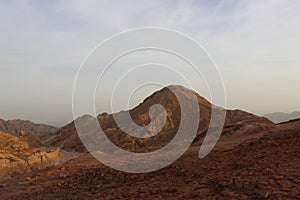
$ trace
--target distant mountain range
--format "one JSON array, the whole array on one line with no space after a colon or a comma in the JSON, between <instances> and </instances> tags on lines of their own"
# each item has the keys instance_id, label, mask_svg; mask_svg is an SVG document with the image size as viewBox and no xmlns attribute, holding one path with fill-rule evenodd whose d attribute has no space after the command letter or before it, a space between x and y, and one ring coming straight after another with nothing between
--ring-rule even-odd
<instances>
[{"instance_id":1,"label":"distant mountain range","mask_svg":"<svg viewBox=\"0 0 300 200\"><path fill-rule=\"evenodd\" d=\"M288 121L300 118L300 111L296 111L296 112L289 113L289 114L281 112L277 112L268 114L263 117L265 117L272 121L272 122L277 123L287 122Z\"/></svg>"},{"instance_id":2,"label":"distant mountain range","mask_svg":"<svg viewBox=\"0 0 300 200\"><path fill-rule=\"evenodd\" d=\"M48 134L56 132L59 129L55 127L43 124L37 124L27 120L19 120L21 119L13 120L7 120L0 119L0 131L2 131L6 133L8 133L14 136L19 136L19 134L22 130L23 131L30 133L38 139Z\"/></svg>"}]
</instances>

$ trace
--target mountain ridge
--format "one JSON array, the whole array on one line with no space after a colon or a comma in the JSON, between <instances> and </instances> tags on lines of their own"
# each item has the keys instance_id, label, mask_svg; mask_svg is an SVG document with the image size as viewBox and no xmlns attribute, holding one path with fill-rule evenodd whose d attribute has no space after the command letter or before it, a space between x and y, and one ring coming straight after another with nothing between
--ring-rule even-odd
<instances>
[{"instance_id":1,"label":"mountain ridge","mask_svg":"<svg viewBox=\"0 0 300 200\"><path fill-rule=\"evenodd\" d=\"M2 131L10 134L14 136L19 136L19 134L22 130L23 131L30 133L34 136L39 139L45 135L56 132L59 129L56 127L44 124L39 124L32 122L28 120L14 119L16 120L8 120L0 119L0 131Z\"/></svg>"},{"instance_id":2,"label":"mountain ridge","mask_svg":"<svg viewBox=\"0 0 300 200\"><path fill-rule=\"evenodd\" d=\"M300 111L295 111L291 113L278 112L270 113L263 116L274 122L275 123L280 123L287 122L291 120L299 119L300 117Z\"/></svg>"}]
</instances>

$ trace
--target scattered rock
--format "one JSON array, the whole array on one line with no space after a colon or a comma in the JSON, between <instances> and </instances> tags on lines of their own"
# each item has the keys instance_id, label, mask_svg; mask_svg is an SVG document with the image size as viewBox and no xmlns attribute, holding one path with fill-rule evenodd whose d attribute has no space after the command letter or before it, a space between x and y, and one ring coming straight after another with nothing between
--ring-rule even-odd
<instances>
[{"instance_id":1,"label":"scattered rock","mask_svg":"<svg viewBox=\"0 0 300 200\"><path fill-rule=\"evenodd\" d=\"M284 176L283 175L281 175L274 177L278 180L280 180L284 179Z\"/></svg>"},{"instance_id":2,"label":"scattered rock","mask_svg":"<svg viewBox=\"0 0 300 200\"><path fill-rule=\"evenodd\" d=\"M0 184L0 188L6 187L6 184Z\"/></svg>"}]
</instances>

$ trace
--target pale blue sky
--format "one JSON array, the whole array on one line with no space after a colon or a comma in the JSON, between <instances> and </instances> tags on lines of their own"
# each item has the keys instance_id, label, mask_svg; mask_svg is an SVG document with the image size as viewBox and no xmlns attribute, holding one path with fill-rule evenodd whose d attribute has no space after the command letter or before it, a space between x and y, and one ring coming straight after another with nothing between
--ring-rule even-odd
<instances>
[{"instance_id":1,"label":"pale blue sky","mask_svg":"<svg viewBox=\"0 0 300 200\"><path fill-rule=\"evenodd\" d=\"M237 0L165 1L158 0L146 1L141 0L131 1L96 1L86 0L60 1L0 0L0 89L1 93L0 104L0 118L8 119L19 118L57 125L61 125L72 120L71 100L73 82L78 68L91 49L106 38L121 31L139 27L152 26L172 29L180 31L194 38L206 48L218 66L223 77L227 96L227 107L244 109L260 115L277 111L288 112L299 110L300 60L300 1L294 0L280 0L248 1Z\"/></svg>"}]
</instances>

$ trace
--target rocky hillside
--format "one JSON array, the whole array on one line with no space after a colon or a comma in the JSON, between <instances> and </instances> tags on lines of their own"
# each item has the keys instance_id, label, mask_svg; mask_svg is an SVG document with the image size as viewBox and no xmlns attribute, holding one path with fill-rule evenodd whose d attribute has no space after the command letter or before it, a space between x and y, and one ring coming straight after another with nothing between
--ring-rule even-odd
<instances>
[{"instance_id":1,"label":"rocky hillside","mask_svg":"<svg viewBox=\"0 0 300 200\"><path fill-rule=\"evenodd\" d=\"M121 118L126 116L126 112L122 111L113 115L105 113L101 114L97 118L103 130L110 140L116 145L128 151L137 152L149 152L160 148L170 142L176 134L181 120L181 111L179 101L171 90L176 91L185 98L185 102L189 107L192 103L193 99L191 95L197 95L197 102L200 108L200 119L198 123L198 138L205 135L205 133L210 123L211 114L213 109L221 115L216 117L221 119L222 108L213 105L198 94L181 86L168 86L148 97L140 104L128 112L135 123L136 124L127 123L125 128L133 134L141 134L141 128L134 124L144 127L150 124L149 110L153 105L158 104L163 106L166 112L166 121L162 129L158 134L154 135L155 129L156 127L160 127L165 117L160 113L151 123L147 130L143 132L143 136L152 136L147 138L141 138L132 136L125 133L118 127L114 118L115 117ZM77 151L86 151L78 136L73 122L56 131L57 136L48 141L48 144L52 146L61 147L64 149L73 149ZM264 124L273 124L268 120L240 110L226 110L226 116L225 125L229 125L235 123L243 121L255 121ZM80 120L88 126L89 120L93 120L91 116L84 116L76 120ZM215 126L219 125L217 120Z\"/></svg>"},{"instance_id":2,"label":"rocky hillside","mask_svg":"<svg viewBox=\"0 0 300 200\"><path fill-rule=\"evenodd\" d=\"M300 145L300 120L292 122L276 125L270 125L264 124L264 128L260 128L261 123L252 121L236 122L232 125L228 125L225 132L213 150L209 155L202 159L198 157L200 143L190 147L182 157L172 164L165 168L151 173L133 174L117 171L103 165L89 154L85 154L57 167L51 167L46 169L25 174L21 174L0 184L0 199L129 199L208 199L273 199L277 200L286 199L300 199L299 189L300 185Z\"/></svg>"},{"instance_id":3,"label":"rocky hillside","mask_svg":"<svg viewBox=\"0 0 300 200\"><path fill-rule=\"evenodd\" d=\"M41 124L36 124L27 120L7 120L0 119L0 131L1 131L12 134L12 135L17 136L19 135L20 131L23 131L31 133L34 136L38 138L40 138L44 136L45 135L56 132L58 128L52 126Z\"/></svg>"},{"instance_id":4,"label":"rocky hillside","mask_svg":"<svg viewBox=\"0 0 300 200\"><path fill-rule=\"evenodd\" d=\"M20 136L18 137L0 131L0 181L4 179L8 178L13 174L20 172L25 172L34 168L47 164L58 157L59 150L49 150L43 149L39 141L35 139L35 137L30 134L23 131L20 132Z\"/></svg>"}]
</instances>

